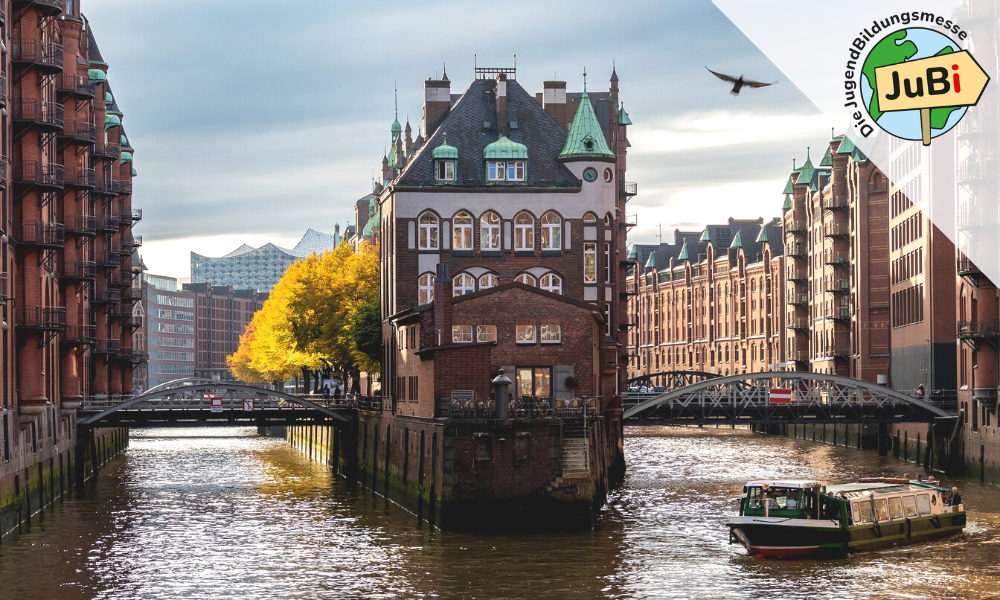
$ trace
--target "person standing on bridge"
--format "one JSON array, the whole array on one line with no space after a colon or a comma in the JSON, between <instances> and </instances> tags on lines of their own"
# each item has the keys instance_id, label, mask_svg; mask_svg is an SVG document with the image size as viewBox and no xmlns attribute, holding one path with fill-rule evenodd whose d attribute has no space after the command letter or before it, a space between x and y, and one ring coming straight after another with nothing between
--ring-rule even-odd
<instances>
[{"instance_id":1,"label":"person standing on bridge","mask_svg":"<svg viewBox=\"0 0 1000 600\"><path fill-rule=\"evenodd\" d=\"M917 386L916 392L916 396L921 399L924 398L925 394L925 387L922 383Z\"/></svg>"}]
</instances>

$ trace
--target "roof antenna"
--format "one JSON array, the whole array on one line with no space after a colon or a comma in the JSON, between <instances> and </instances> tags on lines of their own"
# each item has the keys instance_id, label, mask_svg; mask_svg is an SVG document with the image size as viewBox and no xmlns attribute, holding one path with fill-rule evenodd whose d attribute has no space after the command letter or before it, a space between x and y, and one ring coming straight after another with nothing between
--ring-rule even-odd
<instances>
[{"instance_id":1,"label":"roof antenna","mask_svg":"<svg viewBox=\"0 0 1000 600\"><path fill-rule=\"evenodd\" d=\"M398 91L397 86L395 80L394 82L394 95L395 113L395 117L398 121Z\"/></svg>"},{"instance_id":2,"label":"roof antenna","mask_svg":"<svg viewBox=\"0 0 1000 600\"><path fill-rule=\"evenodd\" d=\"M583 91L585 95L587 91L586 88L586 80L587 72L586 74L586 69L584 66L583 77Z\"/></svg>"},{"instance_id":3,"label":"roof antenna","mask_svg":"<svg viewBox=\"0 0 1000 600\"><path fill-rule=\"evenodd\" d=\"M793 171L795 170L796 166L796 160L793 156Z\"/></svg>"}]
</instances>

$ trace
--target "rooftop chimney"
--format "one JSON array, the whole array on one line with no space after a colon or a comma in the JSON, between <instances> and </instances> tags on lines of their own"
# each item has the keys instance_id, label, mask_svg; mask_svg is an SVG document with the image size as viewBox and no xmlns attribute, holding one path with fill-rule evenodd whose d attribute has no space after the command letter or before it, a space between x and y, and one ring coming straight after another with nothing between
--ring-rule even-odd
<instances>
[{"instance_id":1,"label":"rooftop chimney","mask_svg":"<svg viewBox=\"0 0 1000 600\"><path fill-rule=\"evenodd\" d=\"M449 112L451 107L450 81L445 73L440 80L428 78L424 83L425 93L425 100L423 110L422 130L426 140L431 137L439 124Z\"/></svg>"},{"instance_id":2,"label":"rooftop chimney","mask_svg":"<svg viewBox=\"0 0 1000 600\"><path fill-rule=\"evenodd\" d=\"M542 105L545 111L556 120L559 125L568 131L569 121L567 114L566 93L566 81L545 81L543 84Z\"/></svg>"},{"instance_id":3,"label":"rooftop chimney","mask_svg":"<svg viewBox=\"0 0 1000 600\"><path fill-rule=\"evenodd\" d=\"M434 283L434 321L436 341L438 345L450 344L452 337L451 327L452 323L452 282L449 276L447 263L437 263L436 268L436 277Z\"/></svg>"},{"instance_id":4,"label":"rooftop chimney","mask_svg":"<svg viewBox=\"0 0 1000 600\"><path fill-rule=\"evenodd\" d=\"M497 75L495 88L496 98L496 110L497 128L501 135L509 135L509 118L507 112L507 79L506 74L501 72Z\"/></svg>"}]
</instances>

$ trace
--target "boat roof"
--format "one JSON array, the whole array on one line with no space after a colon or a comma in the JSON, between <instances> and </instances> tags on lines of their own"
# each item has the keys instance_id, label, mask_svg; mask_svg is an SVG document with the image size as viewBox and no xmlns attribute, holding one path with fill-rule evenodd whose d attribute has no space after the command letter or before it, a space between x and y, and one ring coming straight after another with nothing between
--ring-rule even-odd
<instances>
[{"instance_id":1,"label":"boat roof","mask_svg":"<svg viewBox=\"0 0 1000 600\"><path fill-rule=\"evenodd\" d=\"M878 496L919 491L939 490L944 489L933 485L918 483L896 483L874 482L861 482L833 486L829 486L826 493L829 495L837 495L842 494L849 498L854 498L866 495L865 492L871 492L875 495Z\"/></svg>"},{"instance_id":2,"label":"boat roof","mask_svg":"<svg viewBox=\"0 0 1000 600\"><path fill-rule=\"evenodd\" d=\"M798 488L820 487L825 485L825 483L817 480L801 479L779 479L777 480L763 480L751 481L746 484L746 487L761 487L764 483L771 487Z\"/></svg>"}]
</instances>

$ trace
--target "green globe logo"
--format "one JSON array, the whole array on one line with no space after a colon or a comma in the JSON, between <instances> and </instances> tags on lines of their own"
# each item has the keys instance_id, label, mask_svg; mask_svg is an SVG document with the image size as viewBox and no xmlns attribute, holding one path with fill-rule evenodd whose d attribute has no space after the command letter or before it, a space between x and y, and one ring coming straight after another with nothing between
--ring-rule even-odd
<instances>
[{"instance_id":1,"label":"green globe logo","mask_svg":"<svg viewBox=\"0 0 1000 600\"><path fill-rule=\"evenodd\" d=\"M875 45L865 60L860 78L861 97L869 115L884 131L896 137L909 140L922 140L920 110L886 112L880 111L878 100L885 92L878 89L875 74L876 68L958 52L962 49L952 40L939 32L924 28L907 28L890 34ZM931 138L936 137L947 132L959 122L967 110L966 106L930 108ZM906 89L916 94L917 89Z\"/></svg>"}]
</instances>

